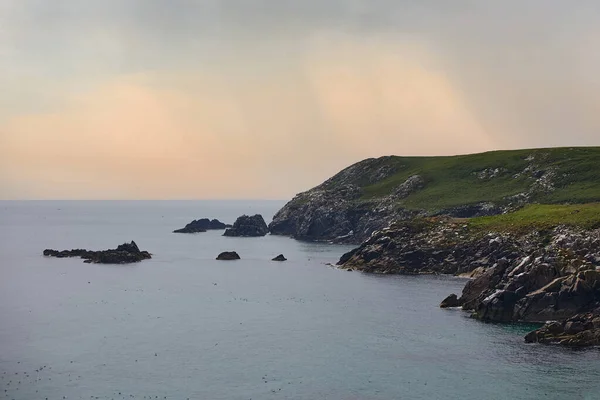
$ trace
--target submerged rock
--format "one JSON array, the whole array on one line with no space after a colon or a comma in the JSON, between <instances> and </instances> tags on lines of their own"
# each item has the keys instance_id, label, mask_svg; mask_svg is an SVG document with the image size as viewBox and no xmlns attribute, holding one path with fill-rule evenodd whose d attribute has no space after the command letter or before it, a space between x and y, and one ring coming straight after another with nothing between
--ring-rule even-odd
<instances>
[{"instance_id":1,"label":"submerged rock","mask_svg":"<svg viewBox=\"0 0 600 400\"><path fill-rule=\"evenodd\" d=\"M253 216L244 215L240 216L235 222L232 227L226 230L223 236L242 237L256 237L265 236L268 232L268 228L266 222L260 214L257 214Z\"/></svg>"},{"instance_id":2,"label":"submerged rock","mask_svg":"<svg viewBox=\"0 0 600 400\"><path fill-rule=\"evenodd\" d=\"M236 260L241 259L237 252L233 251L227 251L221 253L217 256L216 260Z\"/></svg>"},{"instance_id":3,"label":"submerged rock","mask_svg":"<svg viewBox=\"0 0 600 400\"><path fill-rule=\"evenodd\" d=\"M231 225L223 223L217 219L210 220L207 218L202 218L204 219L195 220L188 224L184 228L178 229L173 231L173 233L196 233L205 232L208 230L216 230L225 229L231 227Z\"/></svg>"},{"instance_id":4,"label":"submerged rock","mask_svg":"<svg viewBox=\"0 0 600 400\"><path fill-rule=\"evenodd\" d=\"M575 347L600 346L600 310L595 310L597 311L583 314L578 314L562 322L552 321L548 322L540 328L529 333L525 337L525 342L530 343L541 343L545 344L556 343L566 346Z\"/></svg>"},{"instance_id":5,"label":"submerged rock","mask_svg":"<svg viewBox=\"0 0 600 400\"><path fill-rule=\"evenodd\" d=\"M272 261L280 261L280 262L288 260L282 255L284 254L281 254L272 259Z\"/></svg>"},{"instance_id":6,"label":"submerged rock","mask_svg":"<svg viewBox=\"0 0 600 400\"><path fill-rule=\"evenodd\" d=\"M111 249L99 251L92 251L84 249L63 250L61 251L50 249L43 250L43 255L45 256L61 258L72 257L78 257L83 258L85 263L118 264L122 264L138 262L147 259L151 259L151 254L146 251L140 251L136 243L134 241L120 245L115 249Z\"/></svg>"}]
</instances>

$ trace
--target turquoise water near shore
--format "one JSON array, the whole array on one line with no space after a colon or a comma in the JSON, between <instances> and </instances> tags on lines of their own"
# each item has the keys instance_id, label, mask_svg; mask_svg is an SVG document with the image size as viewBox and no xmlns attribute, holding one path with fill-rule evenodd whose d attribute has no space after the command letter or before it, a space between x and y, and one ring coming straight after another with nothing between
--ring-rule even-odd
<instances>
[{"instance_id":1,"label":"turquoise water near shore","mask_svg":"<svg viewBox=\"0 0 600 400\"><path fill-rule=\"evenodd\" d=\"M459 293L466 280L449 276L375 276L328 267L351 247L299 242L285 237L226 238L218 231L190 235L170 233L195 218L208 217L231 223L238 215L261 213L268 222L284 201L8 201L0 203L0 398L13 399L165 399L471 399L600 399L600 350L575 351L558 347L524 344L523 335L531 326L487 324L472 320L460 310L440 310L437 305L449 292ZM77 259L53 259L40 256L44 248L68 249L75 248L106 249L130 240L154 254L153 259L129 266L88 265ZM231 262L214 261L218 252L235 249L243 259ZM281 252L289 259L282 264L269 260Z\"/></svg>"}]
</instances>

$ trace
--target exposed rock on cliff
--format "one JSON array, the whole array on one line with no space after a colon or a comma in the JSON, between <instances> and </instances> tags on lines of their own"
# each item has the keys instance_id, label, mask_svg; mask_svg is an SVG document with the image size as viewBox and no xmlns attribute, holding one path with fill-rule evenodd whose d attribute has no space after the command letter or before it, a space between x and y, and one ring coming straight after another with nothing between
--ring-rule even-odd
<instances>
[{"instance_id":1,"label":"exposed rock on cliff","mask_svg":"<svg viewBox=\"0 0 600 400\"><path fill-rule=\"evenodd\" d=\"M43 255L60 258L73 257L78 257L83 258L85 263L118 264L122 264L138 262L147 259L151 259L151 254L146 251L140 251L136 243L133 240L131 243L127 243L120 245L115 249L112 249L100 251L92 251L84 249L63 250L59 251L51 249L47 249L43 251Z\"/></svg>"},{"instance_id":2,"label":"exposed rock on cliff","mask_svg":"<svg viewBox=\"0 0 600 400\"><path fill-rule=\"evenodd\" d=\"M374 200L362 199L364 192L359 182L374 184L387 178L396 172L395 168L385 164L391 157L383 158L366 160L347 168L314 189L299 194L275 215L268 228L272 234L292 236L300 240L323 241L333 241L341 243L359 243L376 230L386 226L395 219L407 219L416 216L420 212L404 210L396 206L396 201L423 187L424 180L418 175L411 176L400 184L393 194Z\"/></svg>"},{"instance_id":3,"label":"exposed rock on cliff","mask_svg":"<svg viewBox=\"0 0 600 400\"><path fill-rule=\"evenodd\" d=\"M242 215L238 218L233 225L233 226L225 231L224 236L237 236L252 237L265 236L268 232L268 228L262 216L257 214L253 216Z\"/></svg>"},{"instance_id":4,"label":"exposed rock on cliff","mask_svg":"<svg viewBox=\"0 0 600 400\"><path fill-rule=\"evenodd\" d=\"M178 229L173 231L173 233L196 233L205 232L208 230L217 230L229 228L233 225L226 224L216 219L210 220L207 218L202 218L204 219L195 220L188 224L184 228Z\"/></svg>"}]
</instances>

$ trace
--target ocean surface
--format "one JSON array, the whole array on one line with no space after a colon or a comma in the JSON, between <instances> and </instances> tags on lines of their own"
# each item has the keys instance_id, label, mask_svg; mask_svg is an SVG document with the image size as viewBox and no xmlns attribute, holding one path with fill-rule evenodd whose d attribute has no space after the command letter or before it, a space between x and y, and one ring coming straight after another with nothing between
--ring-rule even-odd
<instances>
[{"instance_id":1,"label":"ocean surface","mask_svg":"<svg viewBox=\"0 0 600 400\"><path fill-rule=\"evenodd\" d=\"M0 398L4 399L303 399L364 400L397 399L600 399L600 349L577 351L551 346L525 344L522 337L532 326L487 324L472 320L463 311L438 309L439 302L450 293L459 293L466 280L453 277L374 276L334 269L326 263L335 263L348 246L305 243L282 237L226 238L218 231L190 235L170 233L196 218L209 217L232 223L240 214L261 213L268 223L283 201L165 201L125 202L83 201L0 202ZM67 249L75 248L106 249L133 239L154 258L131 266L87 265L80 259L58 259L42 257L44 248ZM218 252L235 249L243 259L238 261L215 261ZM281 264L269 260L281 252L290 260Z\"/></svg>"}]
</instances>

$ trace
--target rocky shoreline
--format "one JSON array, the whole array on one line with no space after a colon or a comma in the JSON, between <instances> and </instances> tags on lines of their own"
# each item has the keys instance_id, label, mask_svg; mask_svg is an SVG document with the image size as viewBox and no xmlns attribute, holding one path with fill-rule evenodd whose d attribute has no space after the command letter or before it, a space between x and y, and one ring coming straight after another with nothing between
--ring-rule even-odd
<instances>
[{"instance_id":1,"label":"rocky shoreline","mask_svg":"<svg viewBox=\"0 0 600 400\"><path fill-rule=\"evenodd\" d=\"M600 310L600 229L588 230L563 226L541 231L533 230L527 233L492 232L470 227L466 221L449 218L423 218L393 224L389 227L376 232L359 247L343 255L338 263L338 268L383 274L448 274L461 275L468 273L472 276L459 296L452 294L442 301L441 307L460 307L482 321L503 322L526 322L567 321L579 314Z\"/></svg>"}]
</instances>

